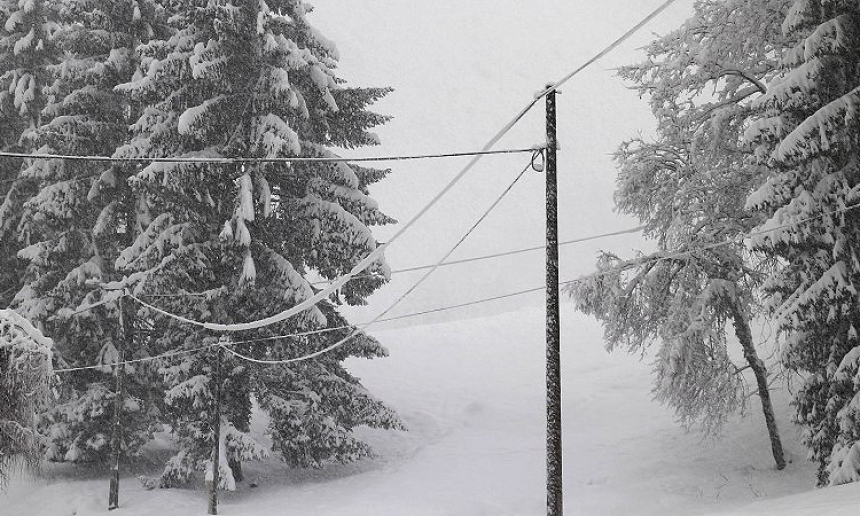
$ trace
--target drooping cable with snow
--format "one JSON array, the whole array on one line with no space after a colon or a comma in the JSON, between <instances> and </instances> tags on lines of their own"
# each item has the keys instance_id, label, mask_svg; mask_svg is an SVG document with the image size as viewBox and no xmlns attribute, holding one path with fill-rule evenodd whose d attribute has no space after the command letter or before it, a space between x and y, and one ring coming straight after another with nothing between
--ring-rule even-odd
<instances>
[{"instance_id":1,"label":"drooping cable with snow","mask_svg":"<svg viewBox=\"0 0 860 516\"><path fill-rule=\"evenodd\" d=\"M743 239L759 236L802 224L828 216L834 215L860 208L860 203L810 217L743 235L738 239L720 242L700 247L663 255L643 258L638 262L645 263L680 258L694 253L729 245L741 243ZM448 305L422 311L381 319L377 323L387 322L406 319L471 306L545 290L546 286L541 286L452 305ZM225 344L215 343L203 347L166 353L154 356L131 360L72 368L56 369L54 373L62 373L80 370L101 368L168 358L178 355L200 351ZM237 341L226 344L228 346L320 334L362 325L348 325L326 328L297 333ZM566 285L578 283L591 279L617 273L618 268L591 273L572 280L561 281L559 285ZM610 236L618 233L609 233L605 236ZM588 237L589 241L595 237Z\"/></svg>"},{"instance_id":2,"label":"drooping cable with snow","mask_svg":"<svg viewBox=\"0 0 860 516\"><path fill-rule=\"evenodd\" d=\"M255 363L267 365L285 364L308 360L334 350L361 333L374 324L378 322L414 291L440 267L465 241L471 235L506 196L519 181L528 170L534 167L534 155L531 161L513 180L482 214L477 220L449 250L444 256L440 259L417 281L384 310L369 321L357 327L345 337L330 345L318 351L294 358L277 360L267 360L257 359L242 354L234 350L224 347L226 351L238 358Z\"/></svg>"},{"instance_id":3,"label":"drooping cable with snow","mask_svg":"<svg viewBox=\"0 0 860 516\"><path fill-rule=\"evenodd\" d=\"M779 230L804 224L828 216L835 215L860 208L860 202L814 216L745 234L735 239L715 243L691 249L642 258L636 262L648 263L674 259L692 255L694 253L714 249L724 246L742 244L743 240L775 232ZM302 361L319 356L338 347L374 323L381 322L381 317L387 313L420 284L436 268L434 268L415 285L384 311L372 320L357 327L354 331L344 338L328 347L307 355L290 359L266 361L245 356L227 348L225 350L237 357L252 362L262 364L284 364ZM573 280L563 281L558 285L566 285L578 283L591 279L617 273L618 269L614 268L609 270L592 273ZM543 290L547 287L538 287L479 301L483 302ZM467 306L477 303L471 302L459 306ZM396 316L388 320L397 320ZM458 245L465 239L461 239Z\"/></svg>"},{"instance_id":4,"label":"drooping cable with snow","mask_svg":"<svg viewBox=\"0 0 860 516\"><path fill-rule=\"evenodd\" d=\"M534 152L534 148L515 148L510 149L452 152L444 153L359 157L351 158L335 156L331 157L309 157L305 156L283 157L193 157L189 156L169 157L120 157L97 155L79 155L23 153L0 151L0 157L34 159L54 159L74 161L126 163L173 163L196 164L240 164L263 163L346 163L402 161L491 155L514 154ZM17 177L2 182L17 181Z\"/></svg>"},{"instance_id":5,"label":"drooping cable with snow","mask_svg":"<svg viewBox=\"0 0 860 516\"><path fill-rule=\"evenodd\" d=\"M93 365L55 369L53 372L58 374L76 371L101 369L124 365L172 358L176 356L204 351L219 346L234 346L244 344L250 344L275 340L300 337L328 333L334 331L353 328L365 323L361 323L357 325L346 325L324 328L296 333L221 343L219 342L186 350L166 352L162 354L117 362L109 362ZM498 295L457 304L444 306L382 319L376 322L380 323L401 320L432 314L509 298L544 290L545 286Z\"/></svg>"},{"instance_id":6,"label":"drooping cable with snow","mask_svg":"<svg viewBox=\"0 0 860 516\"><path fill-rule=\"evenodd\" d=\"M365 269L405 232L421 218L464 177L482 158L484 154L475 154L469 162L431 201L397 231L390 240L372 252L347 273L335 280L327 287L310 298L287 310L263 319L246 323L230 324L205 323L188 319L150 306L158 312L184 322L216 331L242 331L255 329L280 322L310 307L339 289L350 280ZM537 95L491 138L482 148L480 152L489 151L504 136L548 93L555 90L586 68L613 50L676 1L667 0L619 38L576 69Z\"/></svg>"},{"instance_id":7,"label":"drooping cable with snow","mask_svg":"<svg viewBox=\"0 0 860 516\"><path fill-rule=\"evenodd\" d=\"M485 155L477 153L458 174L453 178L420 210L408 221L386 242L370 253L348 272L335 280L328 286L309 298L286 310L260 320L243 323L223 324L197 321L175 314L171 313L140 301L145 306L161 314L175 319L181 322L198 326L215 331L231 332L252 330L271 325L285 320L311 307L320 301L326 298L368 267L393 243L394 243L460 182ZM489 140L481 150L488 151L511 130L514 126L536 103L531 103L522 110Z\"/></svg>"}]
</instances>

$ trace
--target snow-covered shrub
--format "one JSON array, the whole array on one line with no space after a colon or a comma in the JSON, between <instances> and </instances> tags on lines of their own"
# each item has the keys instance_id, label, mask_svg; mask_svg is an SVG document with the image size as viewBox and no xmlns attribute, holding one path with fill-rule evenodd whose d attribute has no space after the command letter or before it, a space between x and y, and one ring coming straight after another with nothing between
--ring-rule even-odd
<instances>
[{"instance_id":1,"label":"snow-covered shrub","mask_svg":"<svg viewBox=\"0 0 860 516\"><path fill-rule=\"evenodd\" d=\"M14 467L22 465L37 466L40 460L40 441L37 431L38 414L44 410L49 400L52 369L51 365L53 344L51 339L47 338L28 321L13 311L0 309L0 486L4 485Z\"/></svg>"}]
</instances>

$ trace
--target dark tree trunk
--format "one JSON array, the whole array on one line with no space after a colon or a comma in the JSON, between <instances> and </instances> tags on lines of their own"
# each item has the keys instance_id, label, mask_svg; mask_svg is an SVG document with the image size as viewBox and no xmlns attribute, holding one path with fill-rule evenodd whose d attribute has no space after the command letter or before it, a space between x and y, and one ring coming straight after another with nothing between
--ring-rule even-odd
<instances>
[{"instance_id":1,"label":"dark tree trunk","mask_svg":"<svg viewBox=\"0 0 860 516\"><path fill-rule=\"evenodd\" d=\"M771 444L773 456L778 470L784 469L786 464L770 397L769 388L767 382L767 372L764 363L758 356L753 343L749 322L737 304L731 303L731 309L735 331L743 350L744 356L755 376L758 387L758 395L760 399Z\"/></svg>"},{"instance_id":2,"label":"dark tree trunk","mask_svg":"<svg viewBox=\"0 0 860 516\"><path fill-rule=\"evenodd\" d=\"M242 465L241 460L234 458L228 458L228 465L232 471L235 482L240 482L243 480Z\"/></svg>"}]
</instances>

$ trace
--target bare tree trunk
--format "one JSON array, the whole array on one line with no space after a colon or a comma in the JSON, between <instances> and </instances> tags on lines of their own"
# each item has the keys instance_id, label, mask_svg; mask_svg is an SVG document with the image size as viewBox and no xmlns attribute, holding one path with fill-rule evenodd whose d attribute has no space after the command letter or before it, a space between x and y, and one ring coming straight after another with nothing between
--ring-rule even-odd
<instances>
[{"instance_id":1,"label":"bare tree trunk","mask_svg":"<svg viewBox=\"0 0 860 516\"><path fill-rule=\"evenodd\" d=\"M244 479L242 471L242 464L240 460L236 458L230 457L228 460L228 464L233 474L234 479L236 482L240 482Z\"/></svg>"},{"instance_id":2,"label":"bare tree trunk","mask_svg":"<svg viewBox=\"0 0 860 516\"><path fill-rule=\"evenodd\" d=\"M771 444L772 451L777 470L783 470L786 464L770 397L769 388L767 382L767 371L764 363L758 356L753 343L749 322L738 305L731 302L731 310L736 334L742 347L744 355L751 369L754 373L758 387L758 392Z\"/></svg>"}]
</instances>

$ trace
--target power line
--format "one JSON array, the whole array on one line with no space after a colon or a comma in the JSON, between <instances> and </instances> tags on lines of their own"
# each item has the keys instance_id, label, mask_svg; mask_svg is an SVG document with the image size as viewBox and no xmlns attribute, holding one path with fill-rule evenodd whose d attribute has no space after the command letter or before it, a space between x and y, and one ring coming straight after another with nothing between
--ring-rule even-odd
<instances>
[{"instance_id":1,"label":"power line","mask_svg":"<svg viewBox=\"0 0 860 516\"><path fill-rule=\"evenodd\" d=\"M181 350L169 352L163 354L142 358L102 364L68 368L54 369L53 373L64 373L76 371L88 370L105 368L144 362L171 358L175 356L193 353L205 350L218 345L217 343L186 350Z\"/></svg>"},{"instance_id":2,"label":"power line","mask_svg":"<svg viewBox=\"0 0 860 516\"><path fill-rule=\"evenodd\" d=\"M258 328L284 320L315 304L323 298L328 296L370 265L392 242L396 240L457 184L479 161L485 155L496 151L490 151L544 96L553 91L595 62L616 48L672 4L676 0L667 0L619 38L576 69L537 95L491 138L480 151L467 154L473 157L462 170L423 208L411 219L387 242L374 250L346 274L335 280L327 287L310 298L285 311L262 320L236 325L227 325L197 322L156 308L149 305L152 309L181 321L217 331L239 331ZM32 156L16 153L0 153L0 156L19 157L40 157L45 158L51 155ZM131 159L102 156L98 158L108 161L114 160L127 161ZM81 159L81 156L58 156L64 159ZM252 158L234 163L251 162L265 158ZM193 158L199 162L201 158ZM231 158L220 158L226 160Z\"/></svg>"},{"instance_id":3,"label":"power line","mask_svg":"<svg viewBox=\"0 0 860 516\"><path fill-rule=\"evenodd\" d=\"M751 238L807 223L828 216L846 212L860 207L859 203L811 217L746 234L740 239L720 242L683 251L641 259L637 263L647 263L653 261L662 261L691 255L693 253L739 243L746 238ZM545 290L545 286L532 288L452 305L380 319L375 322L379 323L400 320L472 306L503 299L515 297ZM226 346L220 343L217 343L193 349L166 353L162 355L120 362L110 363L73 368L55 369L54 373L60 373L80 370L91 369L169 358L173 356L200 351L216 346ZM361 326L365 323L354 325L347 325L320 329L297 333L232 342L225 344L228 346L313 335ZM572 280L561 281L559 286L578 283L591 279L617 273L620 269L616 267L605 271L597 271ZM132 296L135 300L140 301Z\"/></svg>"},{"instance_id":4,"label":"power line","mask_svg":"<svg viewBox=\"0 0 860 516\"><path fill-rule=\"evenodd\" d=\"M531 252L545 249L545 246L541 245L471 257L443 262L439 267L444 267L492 259ZM638 226L611 232L582 237L560 242L558 246L564 246L616 236L635 233L643 230L646 226ZM155 294L141 295L141 297L156 298L190 297L207 295L202 292L187 292L172 294ZM389 274L394 275L430 269L435 265L423 265L392 270ZM351 279L379 278L379 274L358 274ZM310 285L317 286L330 283L330 279L309 282Z\"/></svg>"},{"instance_id":5,"label":"power line","mask_svg":"<svg viewBox=\"0 0 860 516\"><path fill-rule=\"evenodd\" d=\"M804 224L814 220L860 208L859 203L789 223L764 229L744 235L738 240L730 240L711 244L692 249L642 259L636 262L641 263L647 263L668 260L690 255L694 253L740 243L744 239L774 232L779 230ZM365 324L343 339L322 350L292 359L273 361L260 360L245 356L227 348L225 350L237 357L252 362L262 364L277 364L301 361L318 356L339 346L375 322L383 322L377 318ZM475 301L427 311L421 314L409 314L398 318L404 318L431 313L488 302L499 299L517 296L547 289L543 286ZM618 273L621 268L615 267L609 270L595 272L576 279L560 282L558 286L580 283L586 280ZM386 320L397 320L397 316Z\"/></svg>"},{"instance_id":6,"label":"power line","mask_svg":"<svg viewBox=\"0 0 860 516\"><path fill-rule=\"evenodd\" d=\"M508 256L546 249L545 246L530 247L467 258L442 262L441 267L462 264ZM578 238L561 242L557 245L563 246L606 238L616 236L635 233L645 229L645 226L638 226L632 228ZM431 265L422 265L420 266L410 267L391 271L391 275L424 270L434 267ZM368 274L355 276L354 279L379 277L377 275ZM326 279L320 281L312 282L311 285L318 285L328 283Z\"/></svg>"},{"instance_id":7,"label":"power line","mask_svg":"<svg viewBox=\"0 0 860 516\"><path fill-rule=\"evenodd\" d=\"M68 372L95 369L171 358L175 356L203 351L218 346L234 346L242 344L250 344L268 341L322 334L340 330L353 328L367 323L361 323L356 325L346 325L324 328L296 333L281 335L223 343L215 343L186 350L175 351L153 356L130 360L78 367L54 369L54 373L64 373ZM377 321L379 323L400 320L467 307L544 290L545 286L476 300L468 302L385 318Z\"/></svg>"},{"instance_id":8,"label":"power line","mask_svg":"<svg viewBox=\"0 0 860 516\"><path fill-rule=\"evenodd\" d=\"M616 48L672 4L676 0L667 0L619 38L599 52L593 57L561 79L538 94L490 139L481 150L488 151L499 141L536 105L538 101L551 91L555 91L562 85L592 64ZM482 155L476 155L431 203L432 206L445 193L464 177L482 157ZM336 290L354 276L350 273L336 280L331 286L326 289L327 295ZM391 242L391 240L376 250L382 252ZM392 240L400 235L407 228L403 227ZM422 215L429 207L428 205L416 218ZM411 225L416 219L408 221L407 226ZM362 270L367 267L369 264L362 266Z\"/></svg>"},{"instance_id":9,"label":"power line","mask_svg":"<svg viewBox=\"0 0 860 516\"><path fill-rule=\"evenodd\" d=\"M159 313L185 323L206 328L215 331L230 332L251 330L263 327L283 321L313 306L339 289L345 284L373 263L391 244L397 240L421 218L459 182L483 156L475 155L461 171L415 215L396 232L389 240L372 251L349 271L333 281L328 286L301 302L281 312L259 320L244 323L224 324L196 321L161 309L148 304L138 299L138 302ZM483 150L487 150L513 126L514 120L494 137ZM541 151L537 149L530 152L536 153Z\"/></svg>"},{"instance_id":10,"label":"power line","mask_svg":"<svg viewBox=\"0 0 860 516\"><path fill-rule=\"evenodd\" d=\"M111 302L116 301L125 295L124 294L116 298L111 298L107 299L88 305L73 312L67 315L70 317L85 312L89 311L93 309Z\"/></svg>"},{"instance_id":11,"label":"power line","mask_svg":"<svg viewBox=\"0 0 860 516\"><path fill-rule=\"evenodd\" d=\"M258 338L239 341L231 341L228 345L232 346L236 345L256 343L274 340L278 340L288 338L292 338L316 335L340 330L352 328L357 325L342 325L340 326L330 327L302 332L290 334Z\"/></svg>"},{"instance_id":12,"label":"power line","mask_svg":"<svg viewBox=\"0 0 860 516\"><path fill-rule=\"evenodd\" d=\"M535 292L546 290L546 286L537 287L480 299L453 305L449 305L437 308L381 319L377 322L386 322L410 318L447 311L455 309L478 305L498 300L516 297Z\"/></svg>"},{"instance_id":13,"label":"power line","mask_svg":"<svg viewBox=\"0 0 860 516\"><path fill-rule=\"evenodd\" d=\"M0 152L0 157L44 159L57 159L73 161L102 162L122 162L209 164L240 164L263 163L347 163L400 161L477 156L526 153L537 151L535 147L508 149L424 154L348 158L335 156L329 157L229 157L123 157L88 155L74 155L4 152Z\"/></svg>"},{"instance_id":14,"label":"power line","mask_svg":"<svg viewBox=\"0 0 860 516\"><path fill-rule=\"evenodd\" d=\"M335 280L328 286L307 299L288 309L263 319L246 323L228 324L207 323L196 321L150 306L153 310L185 323L203 327L215 331L242 331L255 329L277 323L287 319L309 308L330 295L372 264L391 244L397 240L446 195L479 162L483 155L477 153L462 170L453 178L415 215L408 221L386 242L371 252L348 272ZM523 110L507 124L481 149L488 152L522 117L533 105ZM531 152L539 152L538 149Z\"/></svg>"},{"instance_id":15,"label":"power line","mask_svg":"<svg viewBox=\"0 0 860 516\"><path fill-rule=\"evenodd\" d=\"M367 324L367 326L382 318L413 292L433 273L439 268L442 267L445 262L465 241L480 225L499 204L519 181L524 176L525 172L534 166L533 162L526 166L491 204L473 224L461 237L441 259L437 261L434 265L424 268L428 271L404 293L400 296L385 310L378 315L374 320Z\"/></svg>"},{"instance_id":16,"label":"power line","mask_svg":"<svg viewBox=\"0 0 860 516\"><path fill-rule=\"evenodd\" d=\"M333 282L329 286L303 302L285 311L262 320L250 323L226 325L198 322L149 306L156 311L181 321L214 330L227 331L238 331L258 328L284 320L315 304L338 289L360 272L368 267L392 242L396 240L457 184L482 158L483 154L475 153L467 165L421 210L411 219L387 242L373 251L350 271ZM480 152L487 152L525 116L538 101L551 91L555 91L563 84L617 47L672 4L676 0L668 0L615 41L585 63L539 94L519 112L487 142ZM292 362L312 358L338 346L353 336L353 333L327 349L288 361ZM442 265L439 261L419 282L423 281L431 273ZM233 350L225 349L230 352L236 354ZM394 307L392 306L382 314ZM366 327L375 321L371 321Z\"/></svg>"},{"instance_id":17,"label":"power line","mask_svg":"<svg viewBox=\"0 0 860 516\"><path fill-rule=\"evenodd\" d=\"M519 121L523 116L543 98L551 92L556 91L564 84L587 68L612 51L629 38L641 29L676 1L677 0L667 0L621 36L581 65L566 75L561 79L550 85L536 94L532 100L526 106L515 118L512 125Z\"/></svg>"},{"instance_id":18,"label":"power line","mask_svg":"<svg viewBox=\"0 0 860 516\"><path fill-rule=\"evenodd\" d=\"M228 352L238 358L255 363L272 365L277 364L286 364L306 360L326 353L339 347L380 320L422 284L434 271L440 267L479 226L520 180L527 170L534 167L534 155L531 162L527 164L504 190L491 204L447 253L417 281L384 310L369 321L355 328L350 334L327 347L312 353L290 359L272 360L262 360L247 356L228 348L223 348Z\"/></svg>"},{"instance_id":19,"label":"power line","mask_svg":"<svg viewBox=\"0 0 860 516\"><path fill-rule=\"evenodd\" d=\"M735 239L715 243L687 250L647 257L627 262L627 264L636 264L667 260L689 256L694 253L731 245L742 244L744 239L750 239L759 236L772 233L779 230L797 226L816 220L830 216L836 215L860 208L860 203L845 206L813 216L771 227L745 234ZM596 273L582 278L587 279L593 276L607 275L603 273L598 274ZM605 273L617 272L617 268L615 271L605 271ZM566 283L573 283L580 280L573 280Z\"/></svg>"}]
</instances>

